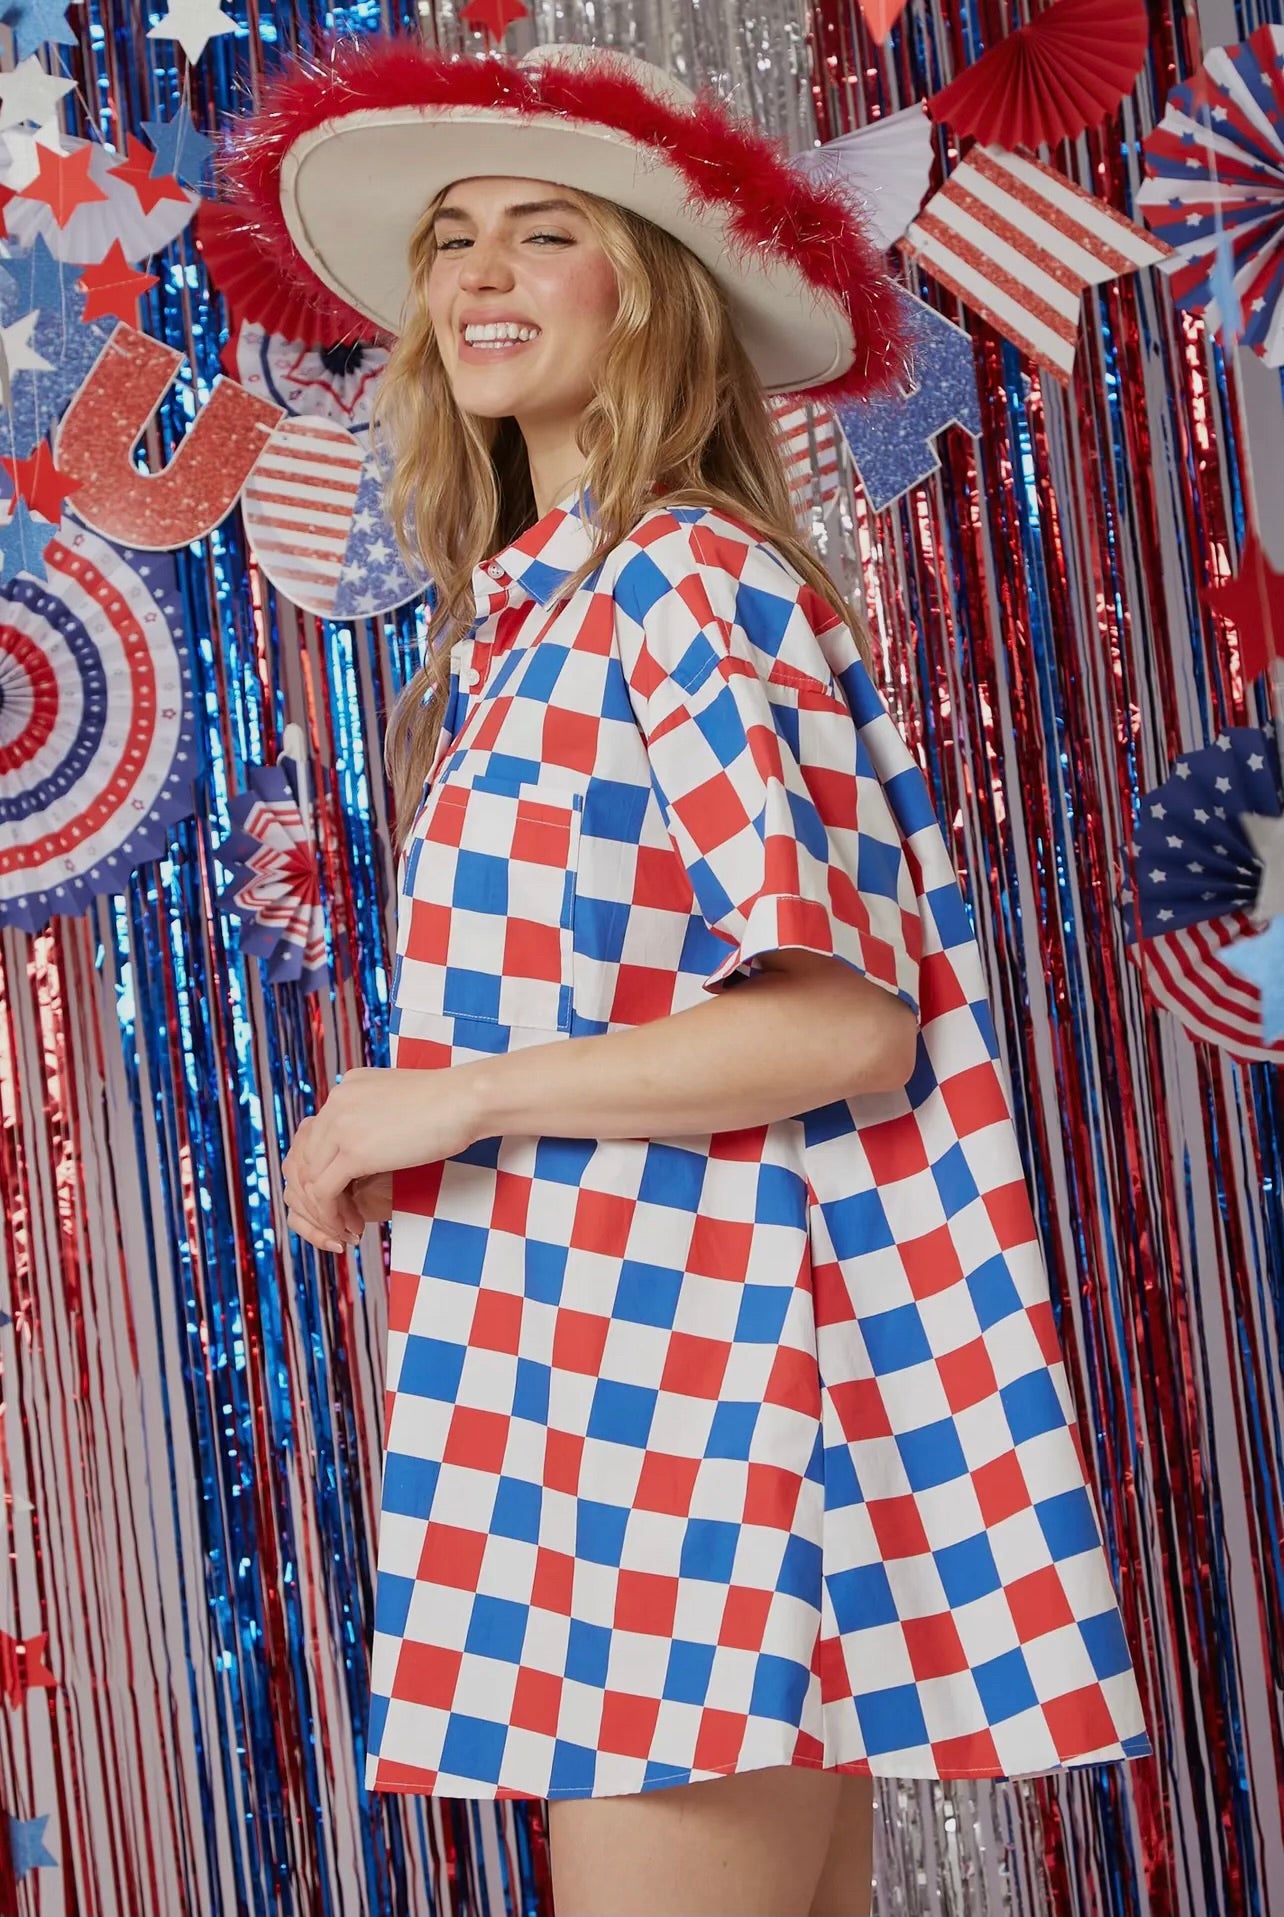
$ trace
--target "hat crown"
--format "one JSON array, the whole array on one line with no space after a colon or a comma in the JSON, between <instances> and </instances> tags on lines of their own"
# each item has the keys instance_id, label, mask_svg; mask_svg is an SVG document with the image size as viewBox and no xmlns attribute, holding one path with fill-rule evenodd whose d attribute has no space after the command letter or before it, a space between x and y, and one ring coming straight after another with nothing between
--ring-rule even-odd
<instances>
[{"instance_id":1,"label":"hat crown","mask_svg":"<svg viewBox=\"0 0 1284 1917\"><path fill-rule=\"evenodd\" d=\"M690 89L659 66L627 50L602 46L565 43L541 43L522 55L516 64L522 68L550 65L571 69L608 63L617 67L622 76L648 88L655 97L674 109L688 109L696 104L696 96Z\"/></svg>"}]
</instances>

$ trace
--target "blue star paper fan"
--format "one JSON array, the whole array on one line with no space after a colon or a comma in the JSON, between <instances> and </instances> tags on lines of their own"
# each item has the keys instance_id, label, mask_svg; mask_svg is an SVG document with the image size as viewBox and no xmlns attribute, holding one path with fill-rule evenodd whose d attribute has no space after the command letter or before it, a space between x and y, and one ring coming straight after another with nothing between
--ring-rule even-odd
<instances>
[{"instance_id":1,"label":"blue star paper fan","mask_svg":"<svg viewBox=\"0 0 1284 1917\"><path fill-rule=\"evenodd\" d=\"M1166 781L1142 797L1129 865L1133 886L1124 893L1126 937L1151 999L1175 1013L1188 1031L1248 1060L1284 1063L1284 1042L1264 1040L1261 992L1224 962L1225 947L1260 930L1251 914L1263 871L1241 821L1245 813L1278 818L1284 810L1279 746L1272 730L1230 728L1211 745L1180 756Z\"/></svg>"}]
</instances>

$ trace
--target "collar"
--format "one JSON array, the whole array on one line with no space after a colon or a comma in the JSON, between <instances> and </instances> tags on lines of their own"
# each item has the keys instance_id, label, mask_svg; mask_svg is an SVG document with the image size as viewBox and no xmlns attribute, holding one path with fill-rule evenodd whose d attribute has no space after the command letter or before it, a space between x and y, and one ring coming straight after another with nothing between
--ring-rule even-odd
<instances>
[{"instance_id":1,"label":"collar","mask_svg":"<svg viewBox=\"0 0 1284 1917\"><path fill-rule=\"evenodd\" d=\"M485 619L501 602L512 602L514 588L547 606L571 574L583 563L592 548L592 526L584 519L578 488L511 543L473 572L473 585L477 620ZM591 492L586 497L591 512L594 503Z\"/></svg>"}]
</instances>

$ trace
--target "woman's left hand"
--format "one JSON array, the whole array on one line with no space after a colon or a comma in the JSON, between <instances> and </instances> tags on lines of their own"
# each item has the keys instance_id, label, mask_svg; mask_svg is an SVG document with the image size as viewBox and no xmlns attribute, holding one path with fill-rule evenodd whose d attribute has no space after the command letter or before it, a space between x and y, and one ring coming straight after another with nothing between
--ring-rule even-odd
<instances>
[{"instance_id":1,"label":"woman's left hand","mask_svg":"<svg viewBox=\"0 0 1284 1917\"><path fill-rule=\"evenodd\" d=\"M300 1122L282 1166L286 1204L342 1244L351 1231L359 1236L363 1221L346 1188L357 1178L445 1159L466 1149L480 1135L474 1123L471 1103L462 1093L459 1074L448 1068L439 1070L357 1067L344 1072L317 1113Z\"/></svg>"}]
</instances>

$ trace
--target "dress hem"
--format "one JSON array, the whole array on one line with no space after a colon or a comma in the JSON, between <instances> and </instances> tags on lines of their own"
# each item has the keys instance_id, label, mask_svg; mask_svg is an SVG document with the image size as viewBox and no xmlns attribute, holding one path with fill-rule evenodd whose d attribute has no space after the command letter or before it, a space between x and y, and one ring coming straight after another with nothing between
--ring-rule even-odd
<instances>
[{"instance_id":1,"label":"dress hem","mask_svg":"<svg viewBox=\"0 0 1284 1917\"><path fill-rule=\"evenodd\" d=\"M774 1768L805 1768L847 1775L864 1775L876 1782L880 1777L943 1782L991 1779L996 1782L1035 1776L1044 1776L1093 1765L1131 1763L1154 1755L1153 1747L1144 1751L1122 1752L1114 1756L1073 1758L1041 1768L1011 1772L985 1768L952 1768L945 1773L901 1770L876 1771L866 1757L830 1764L802 1757L741 1766L703 1767L698 1774L680 1770L650 1780L644 1788L613 1791L573 1788L562 1788L540 1793L510 1787L481 1791L424 1787L409 1783L381 1785L366 1784L367 1793L453 1798L469 1801L497 1801L514 1800L534 1802L648 1794L651 1790Z\"/></svg>"}]
</instances>

